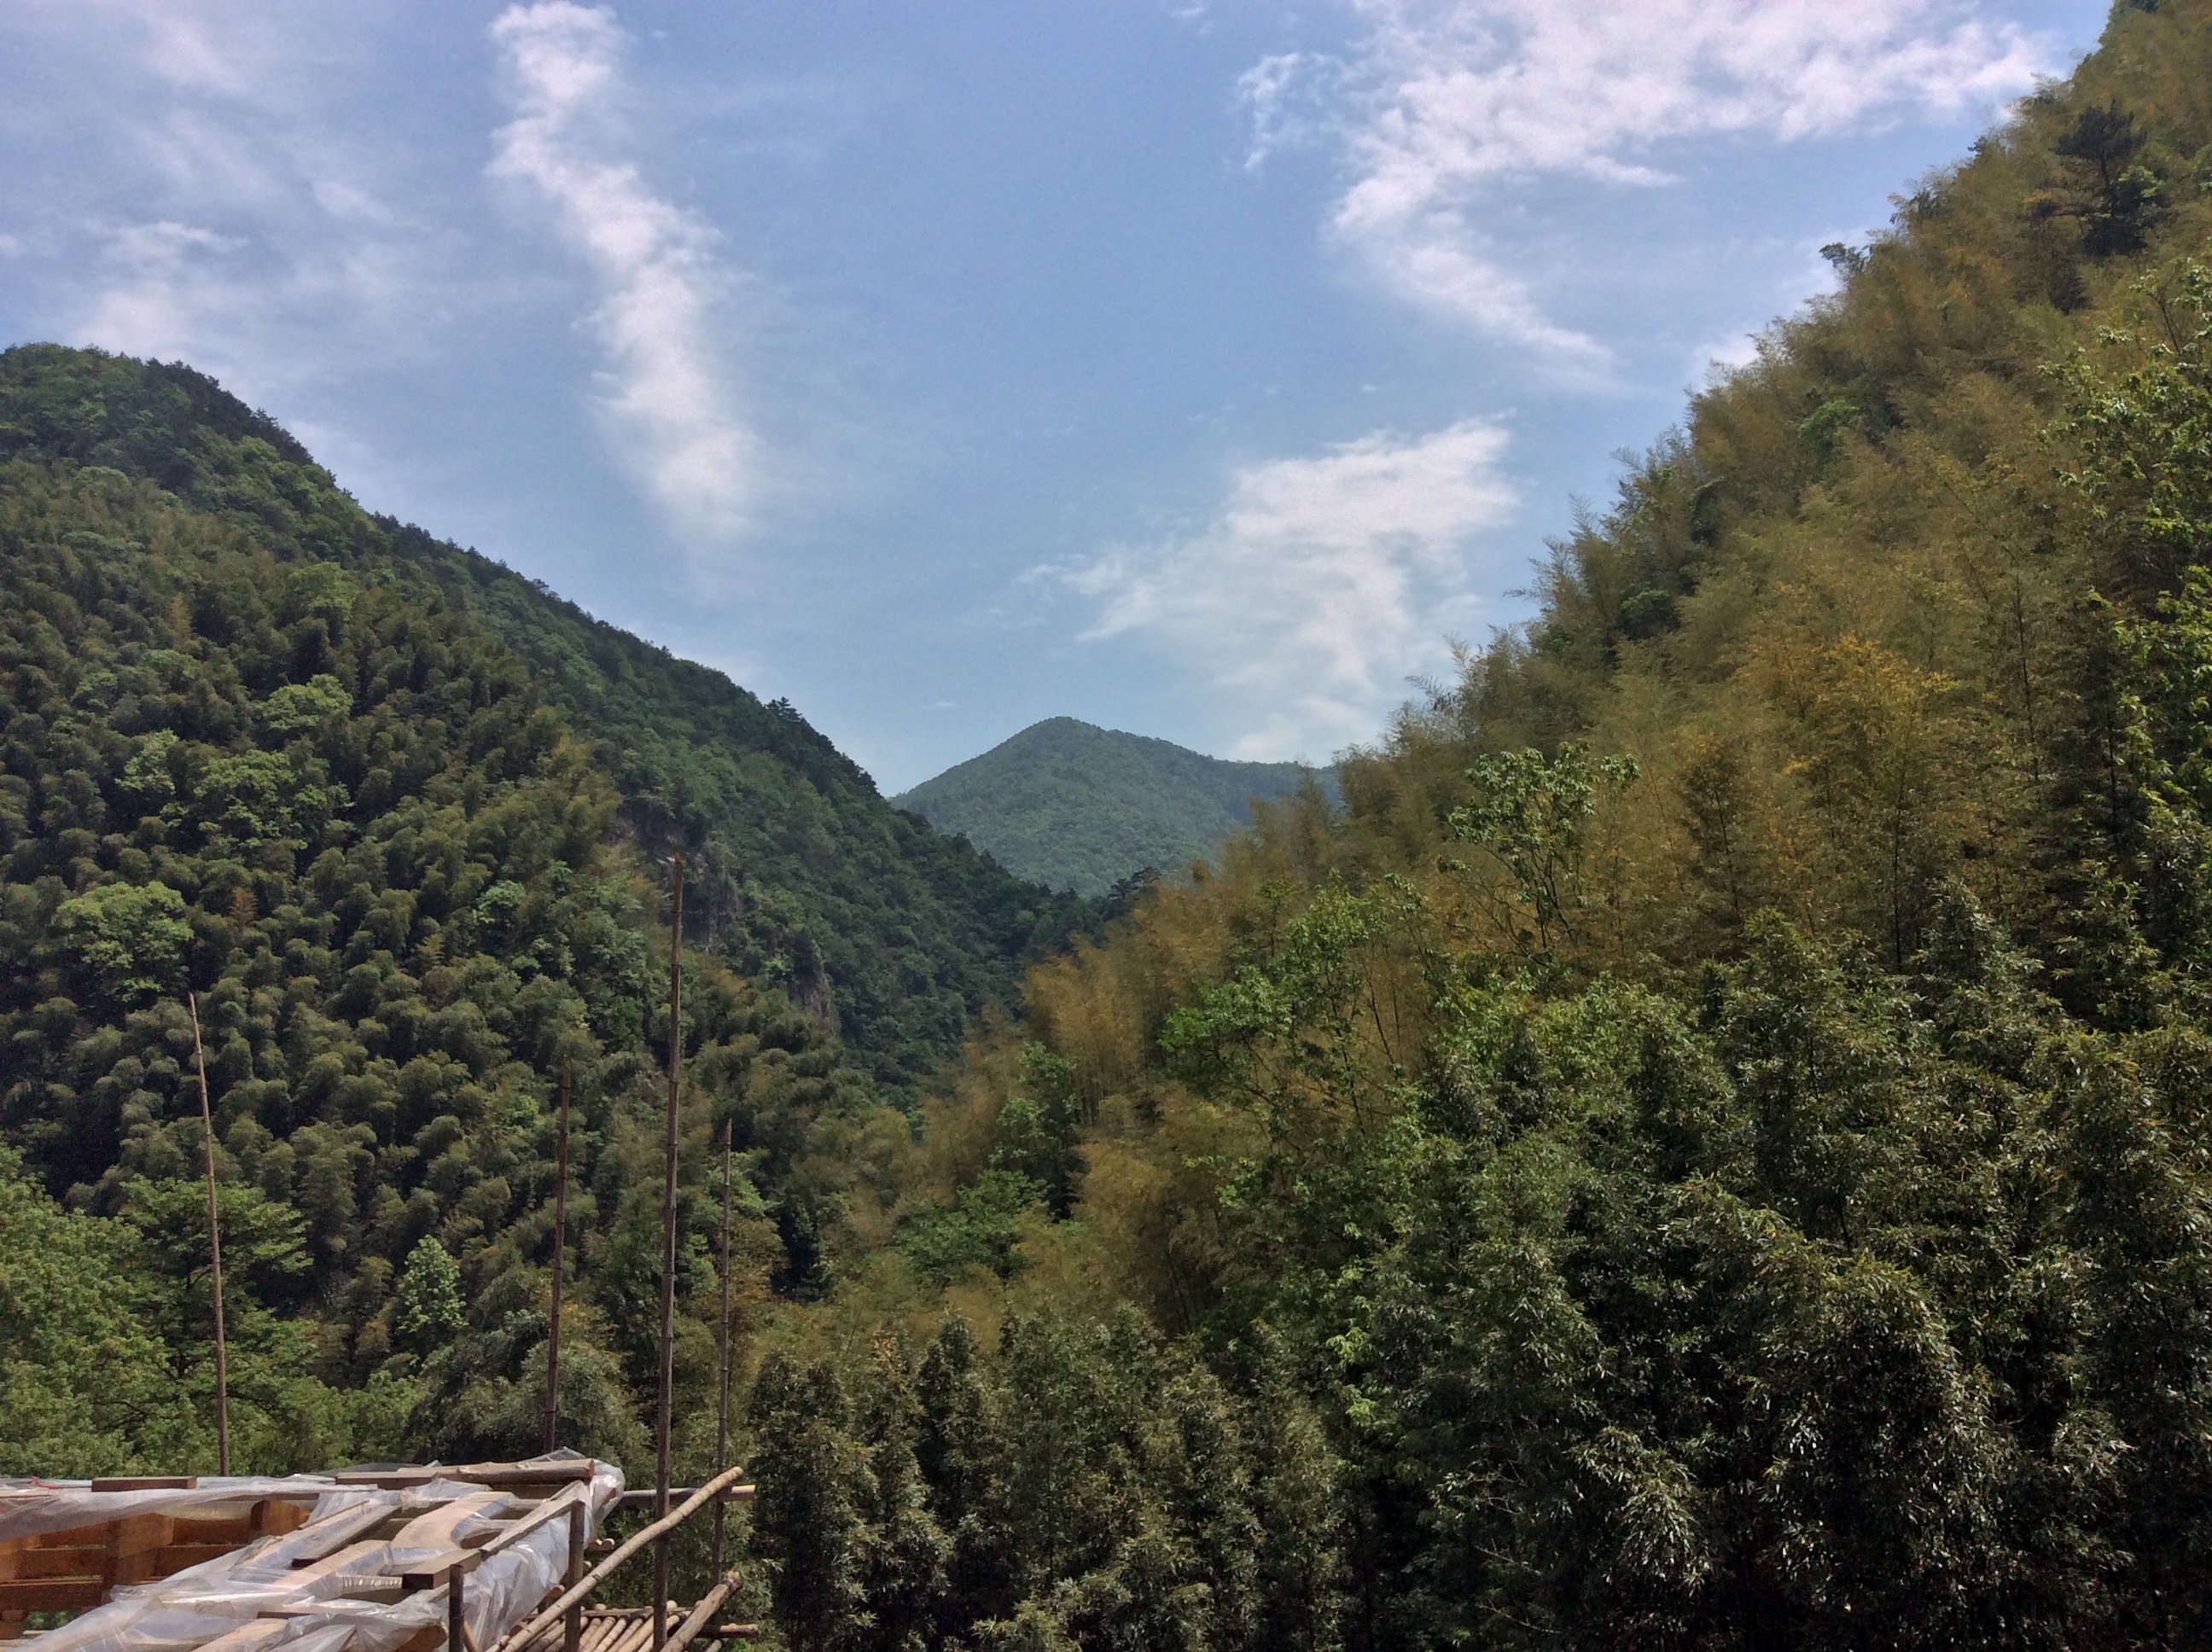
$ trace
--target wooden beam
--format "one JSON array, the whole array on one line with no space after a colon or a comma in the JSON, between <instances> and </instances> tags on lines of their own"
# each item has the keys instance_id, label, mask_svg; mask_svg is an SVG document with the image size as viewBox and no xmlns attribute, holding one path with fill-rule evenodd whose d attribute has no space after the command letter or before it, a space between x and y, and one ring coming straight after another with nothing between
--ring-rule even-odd
<instances>
[{"instance_id":1,"label":"wooden beam","mask_svg":"<svg viewBox=\"0 0 2212 1652\"><path fill-rule=\"evenodd\" d=\"M482 1546L489 1552L495 1552L511 1546L540 1525L568 1515L573 1509L580 1512L588 1509L588 1487L570 1486L539 1503L536 1507L502 1528Z\"/></svg>"},{"instance_id":2,"label":"wooden beam","mask_svg":"<svg viewBox=\"0 0 2212 1652\"><path fill-rule=\"evenodd\" d=\"M22 1611L37 1613L86 1611L100 1604L107 1587L100 1578L87 1579L0 1581L0 1613Z\"/></svg>"},{"instance_id":3,"label":"wooden beam","mask_svg":"<svg viewBox=\"0 0 2212 1652\"><path fill-rule=\"evenodd\" d=\"M407 1565L393 1576L404 1589L410 1591L434 1588L453 1576L471 1574L481 1564L485 1556L482 1550L453 1549Z\"/></svg>"},{"instance_id":4,"label":"wooden beam","mask_svg":"<svg viewBox=\"0 0 2212 1652\"><path fill-rule=\"evenodd\" d=\"M385 1545L370 1541L356 1541L315 1559L296 1564L292 1575L294 1589L304 1589L320 1579L343 1573L355 1564L369 1561L382 1553Z\"/></svg>"},{"instance_id":5,"label":"wooden beam","mask_svg":"<svg viewBox=\"0 0 2212 1652\"><path fill-rule=\"evenodd\" d=\"M104 1545L76 1546L30 1548L12 1558L11 1577L17 1579L91 1578L105 1580L107 1552Z\"/></svg>"}]
</instances>

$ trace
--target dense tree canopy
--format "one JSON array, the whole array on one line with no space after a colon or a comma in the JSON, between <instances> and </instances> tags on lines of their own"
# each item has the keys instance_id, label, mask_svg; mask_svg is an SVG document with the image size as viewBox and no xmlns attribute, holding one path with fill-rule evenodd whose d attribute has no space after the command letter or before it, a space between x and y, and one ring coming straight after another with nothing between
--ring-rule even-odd
<instances>
[{"instance_id":1,"label":"dense tree canopy","mask_svg":"<svg viewBox=\"0 0 2212 1652\"><path fill-rule=\"evenodd\" d=\"M1890 233L1832 252L1843 290L1773 330L1542 566L1539 617L1464 658L1459 677L1340 765L1343 805L1280 804L1203 876L1157 890L1105 938L1032 970L1024 1024L978 1036L962 1079L938 1101L896 1251L780 1327L756 1403L764 1476L815 1453L818 1509L763 1506L755 1543L789 1588L778 1599L794 1642L1048 1646L2186 1646L2212 1639L2202 1554L2212 1530L2212 115L2206 5L2120 6L2100 53L1900 203ZM1059 1208L1036 1177L1005 1208L1049 1095L1069 1097L1073 1165ZM902 1444L957 1429L962 1455ZM1212 1499L1176 1501L1197 1466Z\"/></svg>"}]
</instances>

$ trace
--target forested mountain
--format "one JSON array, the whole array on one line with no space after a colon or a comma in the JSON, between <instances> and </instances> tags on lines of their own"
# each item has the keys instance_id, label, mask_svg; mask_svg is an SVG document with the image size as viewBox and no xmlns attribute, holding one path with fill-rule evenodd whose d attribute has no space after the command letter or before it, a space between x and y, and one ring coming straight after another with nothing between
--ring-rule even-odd
<instances>
[{"instance_id":1,"label":"forested mountain","mask_svg":"<svg viewBox=\"0 0 2212 1652\"><path fill-rule=\"evenodd\" d=\"M654 1135L667 1005L666 855L687 851L685 1030L696 1134L730 1122L744 1176L749 1276L790 1293L819 1289L866 1142L904 1137L897 1113L988 1004L1013 1008L1019 959L1093 916L896 810L795 714L588 618L500 567L358 508L287 434L190 369L36 345L0 355L0 1168L9 1217L0 1256L0 1473L202 1461L209 1447L199 1106L186 993L198 993L235 1273L234 1396L246 1465L531 1447L537 1401L511 1387L544 1339L555 1091L570 1071L579 1118L577 1432L618 1455L636 1438L629 1386L650 1376L659 1219ZM461 1304L493 1302L477 1341L453 1344Z\"/></svg>"},{"instance_id":2,"label":"forested mountain","mask_svg":"<svg viewBox=\"0 0 2212 1652\"><path fill-rule=\"evenodd\" d=\"M987 1001L1012 1003L1020 957L1091 918L1089 909L1006 877L959 842L924 829L879 801L872 781L782 701L766 705L723 677L601 623L504 567L358 507L286 433L189 368L31 345L0 355L0 457L41 466L104 467L154 483L178 505L229 519L279 561L326 562L429 611L464 616L470 632L495 641L534 674L538 687L619 793L621 825L648 855L689 851L688 933L745 975L782 984L888 1084L908 1087L957 1047L968 1016Z\"/></svg>"},{"instance_id":3,"label":"forested mountain","mask_svg":"<svg viewBox=\"0 0 2212 1652\"><path fill-rule=\"evenodd\" d=\"M1097 944L1033 970L1024 1023L978 1039L963 1080L938 1102L893 1246L821 1305L782 1316L756 1388L757 1535L795 1646L2185 1648L2212 1638L2212 3L2119 5L2099 52L1949 167L1913 185L1872 244L1829 248L1843 288L1769 331L1754 361L1711 386L1540 570L1541 612L1341 767L1343 805L1277 804L1200 879L1155 891Z\"/></svg>"},{"instance_id":4,"label":"forested mountain","mask_svg":"<svg viewBox=\"0 0 2212 1652\"><path fill-rule=\"evenodd\" d=\"M1240 762L1211 757L1164 740L1103 729L1065 716L1034 724L988 751L954 767L891 800L946 832L961 835L1018 875L1054 888L1098 896L1146 869L1174 876L1212 855L1222 838L1252 824L1251 805L1295 793L1311 774L1316 785L1333 787L1334 775L1293 763Z\"/></svg>"}]
</instances>

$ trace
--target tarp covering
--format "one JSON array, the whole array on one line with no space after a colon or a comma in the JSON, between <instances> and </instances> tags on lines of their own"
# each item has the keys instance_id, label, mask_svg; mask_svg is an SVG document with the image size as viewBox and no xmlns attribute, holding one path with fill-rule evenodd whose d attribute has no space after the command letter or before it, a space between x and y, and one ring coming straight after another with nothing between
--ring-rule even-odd
<instances>
[{"instance_id":1,"label":"tarp covering","mask_svg":"<svg viewBox=\"0 0 2212 1652\"><path fill-rule=\"evenodd\" d=\"M479 1484L440 1479L395 1491L337 1486L326 1479L301 1475L284 1479L204 1479L195 1488L98 1493L81 1485L9 1483L0 1488L0 1540L45 1534L149 1512L217 1517L269 1497L316 1493L309 1523L280 1535L266 1536L154 1582L116 1586L110 1601L37 1638L38 1652L185 1652L230 1635L228 1652L393 1652L423 1628L446 1622L447 1591L443 1586L395 1598L355 1598L381 1592L362 1579L398 1574L434 1559L453 1546L349 1542L393 1515L414 1517L486 1489ZM557 1514L510 1539L511 1521L465 1517L452 1529L453 1544L472 1548L489 1533L483 1559L464 1583L464 1613L477 1647L488 1649L542 1604L564 1576L568 1561L568 1521ZM592 1477L556 1494L556 1500L585 1502L584 1540L590 1541L623 1490L623 1476L612 1465L595 1462ZM517 1466L580 1461L563 1451ZM297 1566L303 1556L331 1555L334 1546L344 1558Z\"/></svg>"}]
</instances>

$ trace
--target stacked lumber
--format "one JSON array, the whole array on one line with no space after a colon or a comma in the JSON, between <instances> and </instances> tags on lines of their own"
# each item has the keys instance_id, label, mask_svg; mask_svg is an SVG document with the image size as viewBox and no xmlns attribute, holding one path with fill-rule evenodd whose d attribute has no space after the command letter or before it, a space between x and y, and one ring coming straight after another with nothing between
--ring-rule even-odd
<instances>
[{"instance_id":1,"label":"stacked lumber","mask_svg":"<svg viewBox=\"0 0 2212 1652\"><path fill-rule=\"evenodd\" d=\"M170 1513L150 1510L0 1541L0 1639L18 1635L28 1613L86 1611L103 1602L117 1584L137 1584L167 1577L268 1534L285 1534L307 1522L314 1493L225 1500Z\"/></svg>"},{"instance_id":2,"label":"stacked lumber","mask_svg":"<svg viewBox=\"0 0 2212 1652\"><path fill-rule=\"evenodd\" d=\"M79 1483L0 1482L0 1639L35 1636L38 1652L466 1652L494 1645L580 1570L583 1552L622 1493L622 1475L611 1466L562 1454L520 1463L386 1467L281 1479L186 1479ZM51 1627L46 1615L75 1614Z\"/></svg>"}]
</instances>

